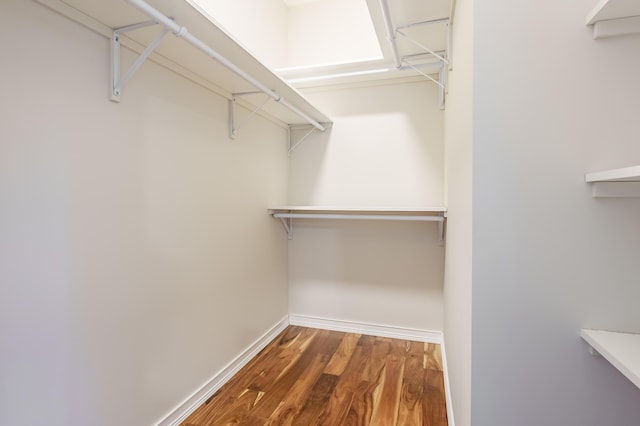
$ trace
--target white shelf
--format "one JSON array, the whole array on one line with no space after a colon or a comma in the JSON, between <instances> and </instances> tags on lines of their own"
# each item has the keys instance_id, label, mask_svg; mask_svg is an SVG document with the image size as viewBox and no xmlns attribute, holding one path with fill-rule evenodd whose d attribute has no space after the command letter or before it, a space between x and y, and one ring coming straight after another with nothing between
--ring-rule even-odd
<instances>
[{"instance_id":1,"label":"white shelf","mask_svg":"<svg viewBox=\"0 0 640 426\"><path fill-rule=\"evenodd\" d=\"M613 169L589 173L585 174L585 182L640 182L640 166L633 166L631 167Z\"/></svg>"},{"instance_id":2,"label":"white shelf","mask_svg":"<svg viewBox=\"0 0 640 426\"><path fill-rule=\"evenodd\" d=\"M373 206L369 207L357 206L278 206L269 208L270 213L280 212L303 213L309 212L320 213L351 213L374 214L380 213L391 214L412 214L435 215L442 213L446 213L446 207L385 207Z\"/></svg>"},{"instance_id":3,"label":"white shelf","mask_svg":"<svg viewBox=\"0 0 640 426\"><path fill-rule=\"evenodd\" d=\"M595 39L640 33L640 3L636 0L601 0L593 10L587 17L586 25L593 25L593 38Z\"/></svg>"},{"instance_id":4,"label":"white shelf","mask_svg":"<svg viewBox=\"0 0 640 426\"><path fill-rule=\"evenodd\" d=\"M635 198L640 197L640 166L633 166L624 168L614 169L595 172L585 174L585 182L592 184L592 197L625 198Z\"/></svg>"},{"instance_id":5,"label":"white shelf","mask_svg":"<svg viewBox=\"0 0 640 426\"><path fill-rule=\"evenodd\" d=\"M597 22L607 20L631 17L640 15L640 3L636 0L601 0L587 17L587 25L591 25Z\"/></svg>"},{"instance_id":6,"label":"white shelf","mask_svg":"<svg viewBox=\"0 0 640 426\"><path fill-rule=\"evenodd\" d=\"M279 95L290 104L320 123L331 123L330 119L316 108L297 91L256 58L206 14L189 0L145 0L149 5L188 30L188 33L194 36L238 67ZM198 49L176 36L168 34L156 48L150 58L206 87L212 88L221 94L230 98L235 93L256 92L256 87ZM36 0L44 5L101 34L110 37L111 30L150 20L148 16L123 0ZM150 44L159 32L159 26L156 25L128 32L122 36L122 44L138 52ZM307 124L304 119L278 102L270 101L261 110L286 124ZM264 94L241 97L244 103L257 107L267 98ZM126 102L126 86L121 101ZM128 84L135 84L135 77Z\"/></svg>"},{"instance_id":7,"label":"white shelf","mask_svg":"<svg viewBox=\"0 0 640 426\"><path fill-rule=\"evenodd\" d=\"M594 349L614 366L640 389L640 335L636 334L615 332L596 330L583 329L580 336L591 345Z\"/></svg>"},{"instance_id":8,"label":"white shelf","mask_svg":"<svg viewBox=\"0 0 640 426\"><path fill-rule=\"evenodd\" d=\"M439 240L442 244L444 236L444 223L447 211L445 207L380 207L374 206L370 207L352 206L278 206L267 209L274 218L280 219L287 232L289 239L292 239L293 227L293 219L347 220L377 220L439 222Z\"/></svg>"}]
</instances>

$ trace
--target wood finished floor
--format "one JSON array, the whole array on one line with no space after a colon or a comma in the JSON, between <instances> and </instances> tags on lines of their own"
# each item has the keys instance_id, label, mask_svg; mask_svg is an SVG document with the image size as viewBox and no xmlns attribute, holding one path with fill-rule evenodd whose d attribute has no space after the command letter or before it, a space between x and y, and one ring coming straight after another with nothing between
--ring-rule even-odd
<instances>
[{"instance_id":1,"label":"wood finished floor","mask_svg":"<svg viewBox=\"0 0 640 426\"><path fill-rule=\"evenodd\" d=\"M230 425L260 426L265 425L316 425L337 426L341 425L376 426L447 426L447 418L440 346L434 344L291 326L285 330L216 393L183 422L181 426Z\"/></svg>"}]
</instances>

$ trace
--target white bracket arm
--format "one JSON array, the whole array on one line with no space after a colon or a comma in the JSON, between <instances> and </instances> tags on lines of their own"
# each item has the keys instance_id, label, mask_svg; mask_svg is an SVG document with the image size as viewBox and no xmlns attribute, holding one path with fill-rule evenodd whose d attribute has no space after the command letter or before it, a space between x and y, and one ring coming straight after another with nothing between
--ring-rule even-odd
<instances>
[{"instance_id":1,"label":"white bracket arm","mask_svg":"<svg viewBox=\"0 0 640 426\"><path fill-rule=\"evenodd\" d=\"M115 29L112 34L111 51L111 83L111 88L110 99L115 102L119 102L122 89L138 70L162 40L169 30L163 27L156 37L135 61L126 73L122 77L120 72L121 60L121 52L120 37L123 33L158 24L154 21L146 21L141 23L131 25Z\"/></svg>"},{"instance_id":2,"label":"white bracket arm","mask_svg":"<svg viewBox=\"0 0 640 426\"><path fill-rule=\"evenodd\" d=\"M311 127L309 131L300 138L297 142L293 143L293 139L292 134L294 129L301 128L308 128L310 125L288 125L288 156L291 156L292 152L309 136L317 129L315 127Z\"/></svg>"},{"instance_id":3,"label":"white bracket arm","mask_svg":"<svg viewBox=\"0 0 640 426\"><path fill-rule=\"evenodd\" d=\"M294 239L293 238L293 219L291 218L279 217L279 218L285 229L287 233L287 238L290 240ZM275 214L274 217L276 217Z\"/></svg>"},{"instance_id":4,"label":"white bracket arm","mask_svg":"<svg viewBox=\"0 0 640 426\"><path fill-rule=\"evenodd\" d=\"M259 105L253 110L249 114L242 123L238 124L237 121L237 112L236 107L237 97L242 96L248 95L263 94L263 92L249 92L235 93L233 94L229 103L230 107L230 137L235 140L238 130L250 121L272 98L268 97Z\"/></svg>"}]
</instances>

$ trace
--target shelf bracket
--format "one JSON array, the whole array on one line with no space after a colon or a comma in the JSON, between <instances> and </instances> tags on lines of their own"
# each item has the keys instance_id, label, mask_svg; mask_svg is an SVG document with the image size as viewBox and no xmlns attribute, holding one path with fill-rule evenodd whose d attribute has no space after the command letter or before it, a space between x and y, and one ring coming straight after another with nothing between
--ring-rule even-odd
<instances>
[{"instance_id":1,"label":"shelf bracket","mask_svg":"<svg viewBox=\"0 0 640 426\"><path fill-rule=\"evenodd\" d=\"M304 142L304 140L314 132L316 128L310 125L301 125L288 125L288 156L290 156L297 147ZM311 127L311 129L297 141L298 142L293 143L292 131L297 128L308 128Z\"/></svg>"},{"instance_id":2,"label":"shelf bracket","mask_svg":"<svg viewBox=\"0 0 640 426\"><path fill-rule=\"evenodd\" d=\"M249 95L264 94L260 91L255 91L253 92L249 92L233 93L230 102L230 137L234 140L237 136L238 130L246 125L272 98L268 97L259 105L253 110L249 114L242 123L238 124L237 113L236 108L237 98L243 96Z\"/></svg>"},{"instance_id":3,"label":"shelf bracket","mask_svg":"<svg viewBox=\"0 0 640 426\"><path fill-rule=\"evenodd\" d=\"M287 233L287 238L290 240L294 239L293 238L293 219L291 218L286 218L280 217L280 220L284 227Z\"/></svg>"},{"instance_id":4,"label":"shelf bracket","mask_svg":"<svg viewBox=\"0 0 640 426\"><path fill-rule=\"evenodd\" d=\"M439 101L440 109L445 109L445 102L448 70L448 66L446 66L444 62L440 62L439 83Z\"/></svg>"},{"instance_id":5,"label":"shelf bracket","mask_svg":"<svg viewBox=\"0 0 640 426\"><path fill-rule=\"evenodd\" d=\"M130 25L113 30L111 44L111 86L110 101L119 102L122 89L138 70L159 44L169 31L167 28L163 27L156 37L136 60L125 74L121 76L120 68L121 62L121 53L120 36L125 33L131 31L155 25L158 23L154 21L147 21Z\"/></svg>"},{"instance_id":6,"label":"shelf bracket","mask_svg":"<svg viewBox=\"0 0 640 426\"><path fill-rule=\"evenodd\" d=\"M450 41L449 39L450 33L449 29L450 25L448 18L444 18L428 21L407 25L400 27L396 27L395 33L401 35L408 41L424 51L425 53L434 57L440 62L439 73L439 77L437 80L421 70L417 67L409 62L407 56L401 57L400 62L401 64L405 64L434 83L439 86L439 104L441 109L444 109L445 104L446 84L446 74L450 64L447 58L450 45ZM447 47L445 51L442 55L419 42L402 30L416 25L429 24L438 24L441 23L445 23L447 27Z\"/></svg>"}]
</instances>

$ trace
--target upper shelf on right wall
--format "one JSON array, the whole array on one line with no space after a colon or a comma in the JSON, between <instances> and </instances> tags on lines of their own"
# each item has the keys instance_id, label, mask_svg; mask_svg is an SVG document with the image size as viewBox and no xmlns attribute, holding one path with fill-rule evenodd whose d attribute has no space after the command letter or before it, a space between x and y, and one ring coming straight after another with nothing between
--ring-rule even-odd
<instances>
[{"instance_id":1,"label":"upper shelf on right wall","mask_svg":"<svg viewBox=\"0 0 640 426\"><path fill-rule=\"evenodd\" d=\"M634 34L640 34L640 1L636 0L601 0L593 10L587 17L586 25L593 25L593 38L597 39Z\"/></svg>"}]
</instances>

